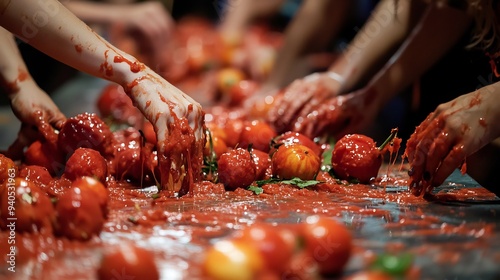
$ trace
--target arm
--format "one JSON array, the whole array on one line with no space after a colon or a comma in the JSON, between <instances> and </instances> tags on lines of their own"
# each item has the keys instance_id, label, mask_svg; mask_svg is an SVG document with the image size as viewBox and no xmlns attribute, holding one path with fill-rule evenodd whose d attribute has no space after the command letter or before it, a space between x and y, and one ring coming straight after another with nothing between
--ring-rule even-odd
<instances>
[{"instance_id":1,"label":"arm","mask_svg":"<svg viewBox=\"0 0 500 280\"><path fill-rule=\"evenodd\" d=\"M329 0L306 0L290 24L285 33L284 47L279 52L273 69L266 83L265 87L273 89L284 87L292 81L307 74L307 67L299 67L305 55L315 51L324 50L329 42L340 32L352 6L352 1L346 0L331 1Z\"/></svg>"},{"instance_id":2,"label":"arm","mask_svg":"<svg viewBox=\"0 0 500 280\"><path fill-rule=\"evenodd\" d=\"M203 113L199 104L166 81L149 68L131 56L114 47L93 31L56 0L48 0L33 2L29 0L0 0L0 24L10 31L45 53L83 72L121 84L135 104L153 125L157 134L158 144L158 156L162 172L162 185L172 190L178 190L187 186L199 177L197 168L200 167L204 140L203 123ZM184 167L188 175L179 173Z\"/></svg>"}]
</instances>

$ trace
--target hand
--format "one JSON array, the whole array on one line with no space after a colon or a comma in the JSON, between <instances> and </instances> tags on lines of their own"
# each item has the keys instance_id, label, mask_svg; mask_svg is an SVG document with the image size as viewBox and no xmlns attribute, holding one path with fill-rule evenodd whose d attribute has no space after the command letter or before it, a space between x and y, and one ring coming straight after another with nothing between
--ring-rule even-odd
<instances>
[{"instance_id":1,"label":"hand","mask_svg":"<svg viewBox=\"0 0 500 280\"><path fill-rule=\"evenodd\" d=\"M278 132L285 132L290 130L294 130L294 124L298 121L307 117L312 111L316 107L323 103L329 98L336 96L340 87L341 79L337 74L328 72L316 73L299 80L294 81L291 85L286 88L275 101L274 105L269 112L268 119L275 127Z\"/></svg>"},{"instance_id":2,"label":"hand","mask_svg":"<svg viewBox=\"0 0 500 280\"><path fill-rule=\"evenodd\" d=\"M410 188L415 195L419 195L423 193L429 193L433 187L441 185L450 174L465 161L466 157L472 154L500 135L500 128L496 124L500 118L500 111L494 90L490 86L471 93L463 95L447 103L442 104L419 125L408 141L405 153L408 157L411 166L410 173Z\"/></svg>"},{"instance_id":3,"label":"hand","mask_svg":"<svg viewBox=\"0 0 500 280\"><path fill-rule=\"evenodd\" d=\"M137 79L124 88L134 101L134 102L152 124L157 135L158 160L160 165L161 177L161 187L170 191L177 192L181 195L187 193L194 182L200 179L198 172L201 168L203 149L205 142L203 112L200 104L170 84L154 72L148 69L146 75Z\"/></svg>"},{"instance_id":4,"label":"hand","mask_svg":"<svg viewBox=\"0 0 500 280\"><path fill-rule=\"evenodd\" d=\"M8 149L7 154L14 159L19 159L23 154L23 150L33 142L42 138L56 147L57 137L56 129L60 129L65 122L66 118L48 95L42 90L31 80L19 84L19 90L9 95L13 112L22 123L18 136L14 143Z\"/></svg>"},{"instance_id":5,"label":"hand","mask_svg":"<svg viewBox=\"0 0 500 280\"><path fill-rule=\"evenodd\" d=\"M134 37L136 43L138 43L140 52L149 56L147 60L151 63L158 63L162 61L164 53L164 49L172 35L174 27L174 23L170 15L160 2L152 1L149 2L139 3L131 5L124 5L115 9L118 9L117 14L120 14L120 18L117 24Z\"/></svg>"},{"instance_id":6,"label":"hand","mask_svg":"<svg viewBox=\"0 0 500 280\"><path fill-rule=\"evenodd\" d=\"M299 118L293 126L293 130L299 132L312 138L327 135L331 135L337 138L344 136L345 134L358 132L370 125L378 114L379 108L376 96L376 92L371 88L366 88L361 90L348 94L331 97L305 112L310 112L303 118Z\"/></svg>"}]
</instances>

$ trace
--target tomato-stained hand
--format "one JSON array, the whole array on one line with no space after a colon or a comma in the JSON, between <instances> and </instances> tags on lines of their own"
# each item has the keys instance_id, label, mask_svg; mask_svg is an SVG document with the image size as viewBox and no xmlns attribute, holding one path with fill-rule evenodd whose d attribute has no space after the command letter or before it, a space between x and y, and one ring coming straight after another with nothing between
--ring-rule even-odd
<instances>
[{"instance_id":1,"label":"tomato-stained hand","mask_svg":"<svg viewBox=\"0 0 500 280\"><path fill-rule=\"evenodd\" d=\"M23 149L36 140L43 139L56 146L57 136L56 130L61 128L66 118L48 95L31 80L28 80L18 84L18 90L9 95L12 109L17 118L22 122L21 128L15 141L9 148L7 152L10 157L14 159L22 157Z\"/></svg>"},{"instance_id":2,"label":"tomato-stained hand","mask_svg":"<svg viewBox=\"0 0 500 280\"><path fill-rule=\"evenodd\" d=\"M410 165L410 188L415 195L431 192L434 187L441 185L452 172L463 164L466 158L496 138L500 136L500 127L497 123L500 119L500 109L493 85L468 94L463 95L447 103L442 104L419 125L408 141L405 153L408 157Z\"/></svg>"},{"instance_id":3,"label":"tomato-stained hand","mask_svg":"<svg viewBox=\"0 0 500 280\"><path fill-rule=\"evenodd\" d=\"M157 135L157 144L160 167L162 171L161 185L171 190L178 191L190 184L189 171L201 167L202 156L205 138L204 127L204 115L201 105L165 80L148 68L145 75L137 79L125 87L135 104L152 124ZM168 176L163 179L163 175ZM196 177L197 173L192 175Z\"/></svg>"},{"instance_id":4,"label":"tomato-stained hand","mask_svg":"<svg viewBox=\"0 0 500 280\"><path fill-rule=\"evenodd\" d=\"M268 114L268 121L271 122L279 133L285 132L290 130L294 130L294 126L297 121L305 118L318 106L323 103L329 98L336 96L340 87L340 78L337 74L328 72L322 73L315 73L293 82L284 90L280 92Z\"/></svg>"}]
</instances>

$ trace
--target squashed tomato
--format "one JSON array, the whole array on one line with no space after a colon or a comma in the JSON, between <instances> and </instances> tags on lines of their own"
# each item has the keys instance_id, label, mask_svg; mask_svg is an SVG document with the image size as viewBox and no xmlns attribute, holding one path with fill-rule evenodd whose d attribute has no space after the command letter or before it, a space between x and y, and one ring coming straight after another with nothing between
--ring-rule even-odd
<instances>
[{"instance_id":1,"label":"squashed tomato","mask_svg":"<svg viewBox=\"0 0 500 280\"><path fill-rule=\"evenodd\" d=\"M60 150L65 153L65 155L69 156L77 149L81 147L94 149L102 154L105 158L113 156L113 136L108 126L95 114L83 113L67 119L60 130L58 138L58 143Z\"/></svg>"},{"instance_id":2,"label":"squashed tomato","mask_svg":"<svg viewBox=\"0 0 500 280\"><path fill-rule=\"evenodd\" d=\"M13 178L17 173L18 175L18 168L16 164L9 158L2 154L0 154L0 184L1 184L6 180L9 178Z\"/></svg>"},{"instance_id":3,"label":"squashed tomato","mask_svg":"<svg viewBox=\"0 0 500 280\"><path fill-rule=\"evenodd\" d=\"M108 212L107 208L108 202L108 191L106 187L99 181L92 177L86 176L78 178L72 182L71 187L75 188L79 188L85 192L89 191L94 194L94 198L98 203L105 217L106 217Z\"/></svg>"},{"instance_id":4,"label":"squashed tomato","mask_svg":"<svg viewBox=\"0 0 500 280\"><path fill-rule=\"evenodd\" d=\"M271 159L272 163L272 172L275 177L282 179L288 179L299 178L303 180L310 180L314 179L319 171L321 164L319 156L313 151L304 145L296 144L290 145L281 145L275 153L273 154Z\"/></svg>"},{"instance_id":5,"label":"squashed tomato","mask_svg":"<svg viewBox=\"0 0 500 280\"><path fill-rule=\"evenodd\" d=\"M28 147L24 154L24 162L29 165L36 165L44 167L49 171L52 176L56 175L64 170L64 158L59 150L54 150L48 142L35 141Z\"/></svg>"},{"instance_id":6,"label":"squashed tomato","mask_svg":"<svg viewBox=\"0 0 500 280\"><path fill-rule=\"evenodd\" d=\"M351 134L345 136L335 143L332 153L332 157L331 161L333 170L336 176L343 180L356 179L361 183L369 183L371 179L377 176L383 160L382 156L373 139L364 135L356 134Z\"/></svg>"},{"instance_id":7,"label":"squashed tomato","mask_svg":"<svg viewBox=\"0 0 500 280\"><path fill-rule=\"evenodd\" d=\"M271 140L276 137L277 133L270 125L263 121L256 120L254 121L245 123L241 132L239 143L240 147L247 148L250 144L254 148L265 152L269 152Z\"/></svg>"},{"instance_id":8,"label":"squashed tomato","mask_svg":"<svg viewBox=\"0 0 500 280\"><path fill-rule=\"evenodd\" d=\"M264 264L262 257L256 248L249 244L240 241L230 240L223 240L217 242L211 247L206 252L205 258L203 263L203 267L206 275L211 279L218 280L234 280L232 279L247 280L257 279L258 275L262 272Z\"/></svg>"},{"instance_id":9,"label":"squashed tomato","mask_svg":"<svg viewBox=\"0 0 500 280\"><path fill-rule=\"evenodd\" d=\"M227 190L234 190L238 188L246 188L256 179L256 171L255 164L251 156L250 152L245 149L237 148L221 155L218 161L218 174L220 183L224 184L224 185Z\"/></svg>"},{"instance_id":10,"label":"squashed tomato","mask_svg":"<svg viewBox=\"0 0 500 280\"><path fill-rule=\"evenodd\" d=\"M62 194L59 198L56 206L57 218L57 224L56 231L60 234L70 239L83 240L88 240L93 236L99 234L104 224L104 215L98 201L95 196L95 192L89 189L76 187L73 186Z\"/></svg>"},{"instance_id":11,"label":"squashed tomato","mask_svg":"<svg viewBox=\"0 0 500 280\"><path fill-rule=\"evenodd\" d=\"M55 219L55 211L50 199L45 192L44 192L32 182L19 178L10 178L4 182L0 199L1 208L0 213L2 229L11 223L10 218L16 218L15 223L15 230L21 232L38 232L45 230L52 233L52 224Z\"/></svg>"},{"instance_id":12,"label":"squashed tomato","mask_svg":"<svg viewBox=\"0 0 500 280\"><path fill-rule=\"evenodd\" d=\"M129 279L154 280L160 279L160 274L156 265L153 253L147 250L131 244L120 244L110 249L104 253L101 263L97 271L97 276L99 280L104 280L115 279L119 276Z\"/></svg>"},{"instance_id":13,"label":"squashed tomato","mask_svg":"<svg viewBox=\"0 0 500 280\"><path fill-rule=\"evenodd\" d=\"M106 161L99 152L95 150L87 148L78 148L70 157L66 163L66 166L64 172L64 176L72 181L83 176L90 176L95 178L104 183L106 181L107 173L107 165Z\"/></svg>"},{"instance_id":14,"label":"squashed tomato","mask_svg":"<svg viewBox=\"0 0 500 280\"><path fill-rule=\"evenodd\" d=\"M23 178L36 184L44 186L44 187L49 185L53 179L53 178L45 167L34 165L29 165L21 168L19 172L19 178Z\"/></svg>"},{"instance_id":15,"label":"squashed tomato","mask_svg":"<svg viewBox=\"0 0 500 280\"><path fill-rule=\"evenodd\" d=\"M281 234L278 228L267 224L256 224L242 230L237 238L237 240L256 248L263 258L264 265L268 270L277 273L282 273L285 269L294 252L294 248L290 246Z\"/></svg>"},{"instance_id":16,"label":"squashed tomato","mask_svg":"<svg viewBox=\"0 0 500 280\"><path fill-rule=\"evenodd\" d=\"M302 225L302 229L301 233L304 239L305 249L308 254L318 263L320 272L323 274L337 274L342 272L350 258L353 246L351 233L347 229L345 226L329 218L314 215L316 216L308 216L306 220Z\"/></svg>"}]
</instances>

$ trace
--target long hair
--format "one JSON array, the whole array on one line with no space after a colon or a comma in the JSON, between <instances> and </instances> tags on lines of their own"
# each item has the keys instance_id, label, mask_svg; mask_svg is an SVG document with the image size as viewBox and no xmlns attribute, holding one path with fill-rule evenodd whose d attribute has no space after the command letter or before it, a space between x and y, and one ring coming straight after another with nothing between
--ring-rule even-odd
<instances>
[{"instance_id":1,"label":"long hair","mask_svg":"<svg viewBox=\"0 0 500 280\"><path fill-rule=\"evenodd\" d=\"M469 48L478 47L485 49L492 49L498 50L499 44L499 40L498 20L496 17L495 13L494 0L468 0L468 12L474 17L475 23L471 40L471 42L468 46Z\"/></svg>"}]
</instances>

